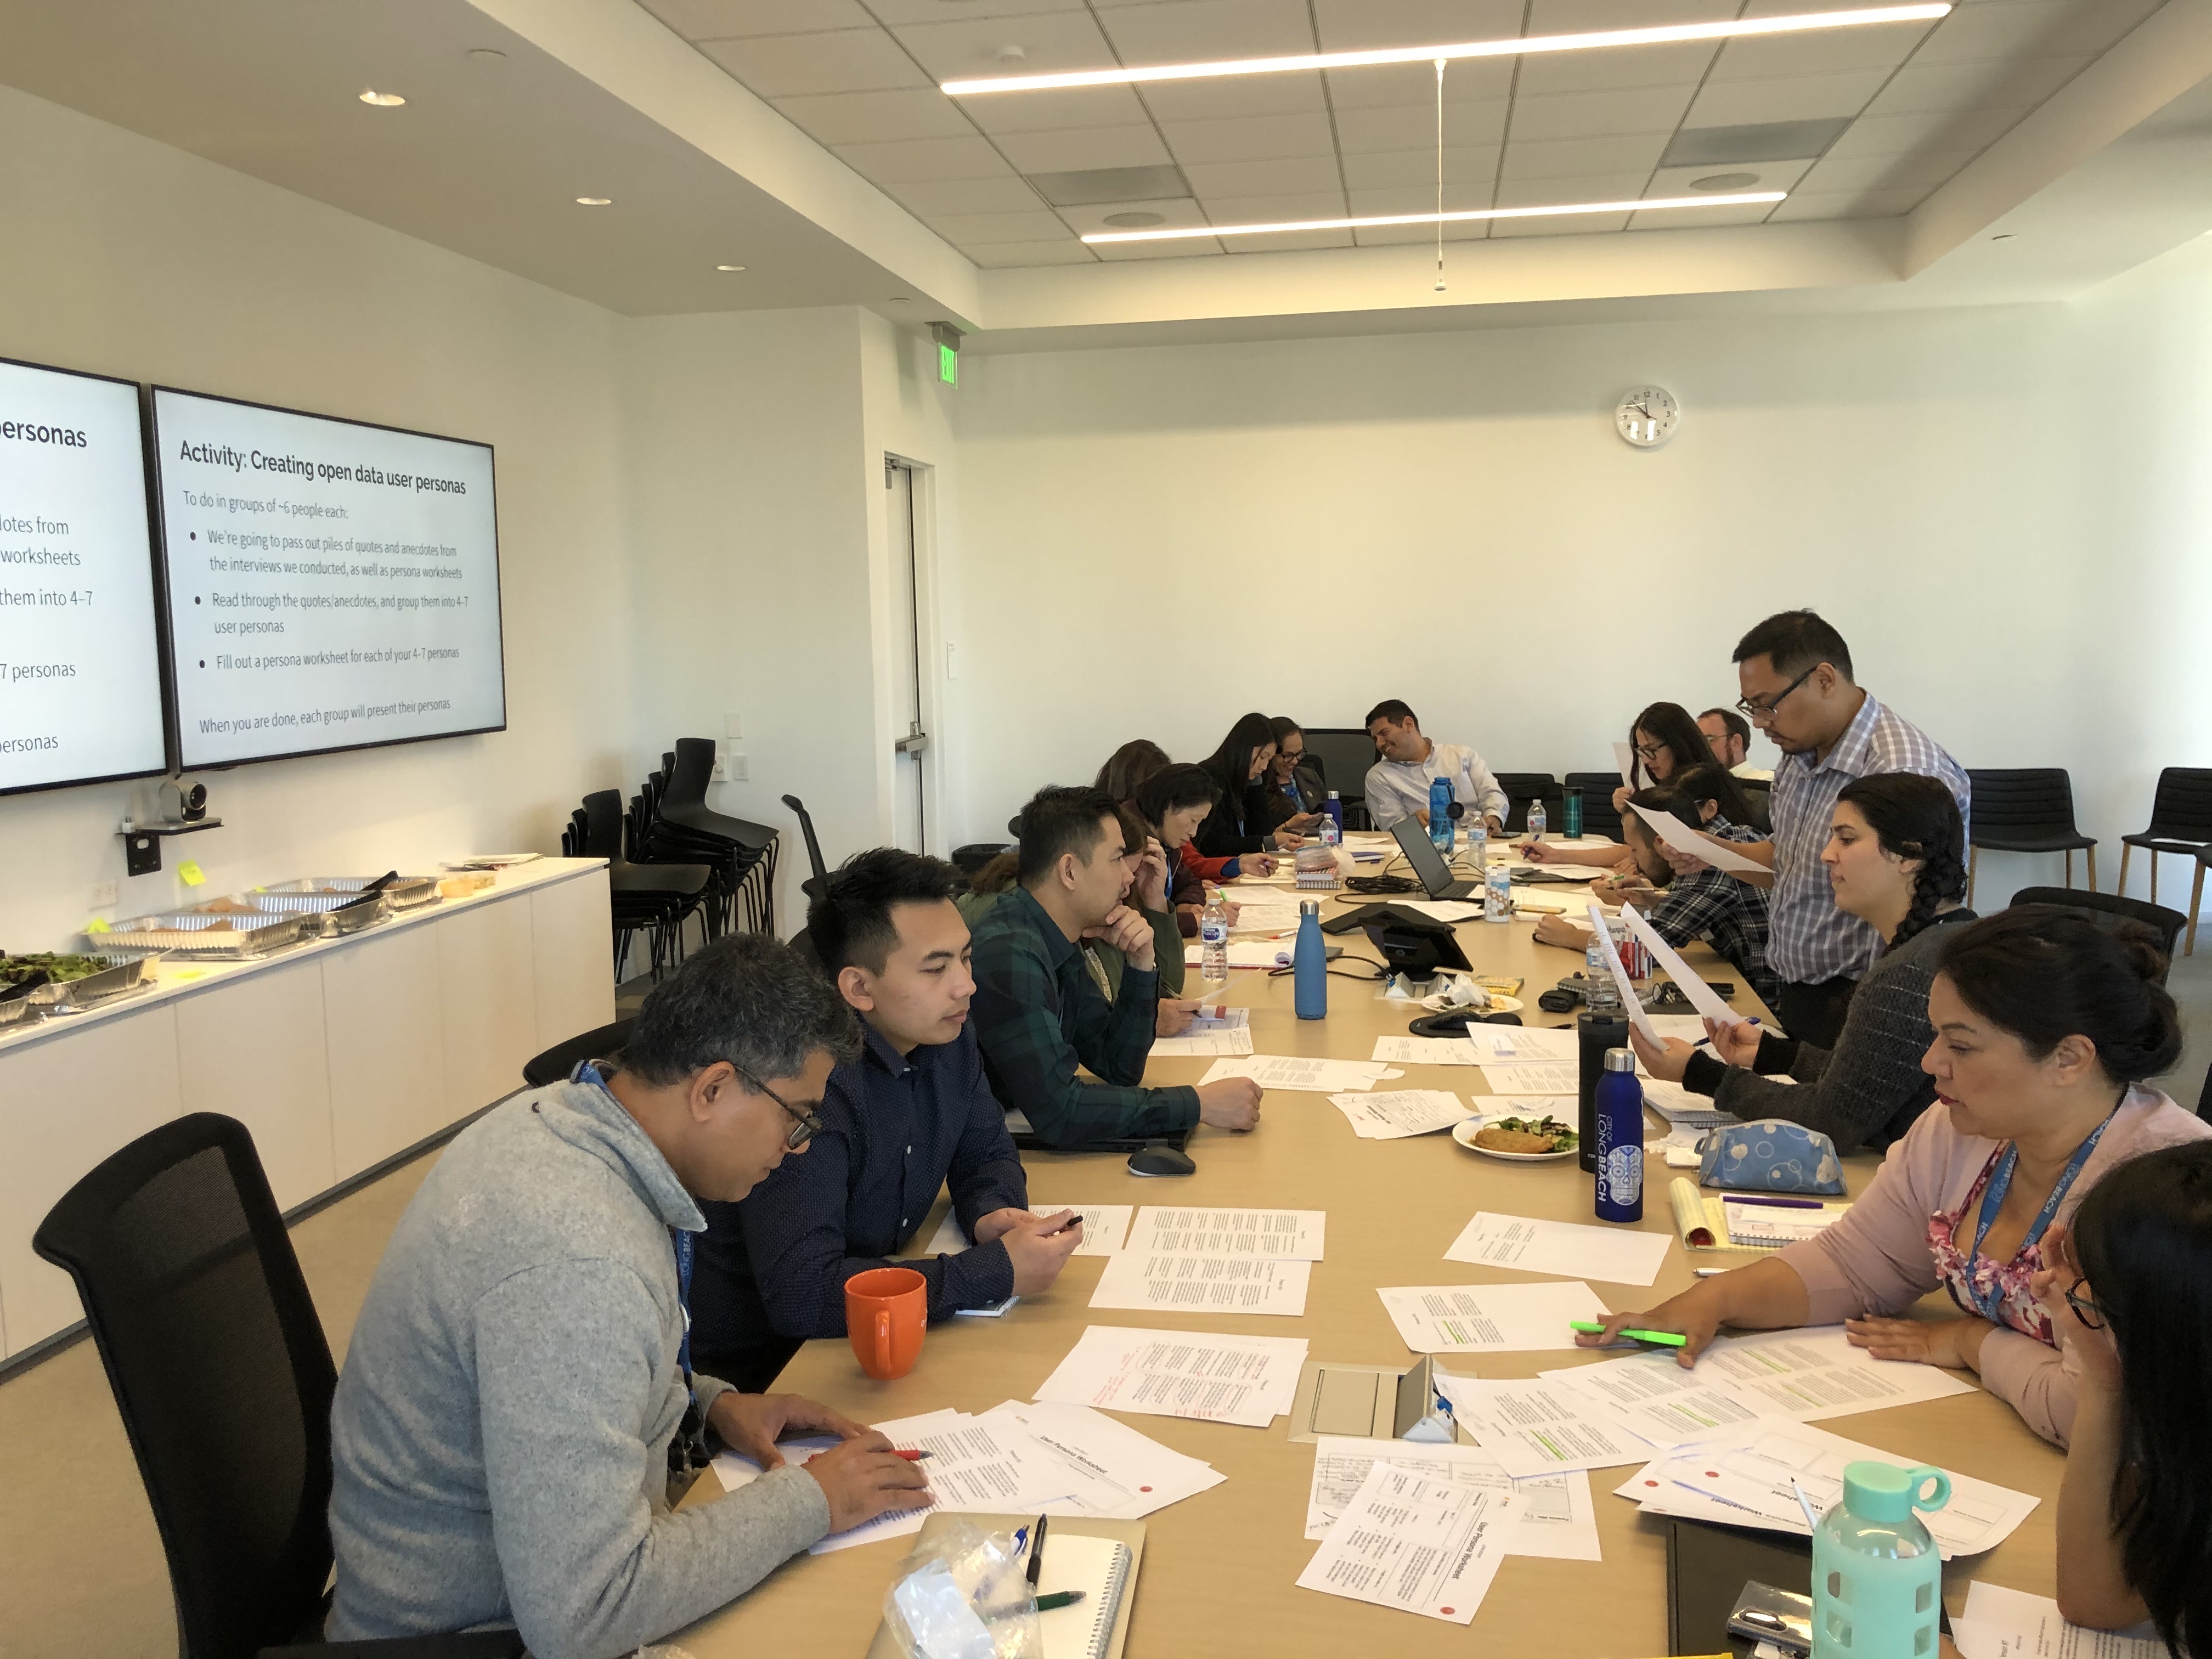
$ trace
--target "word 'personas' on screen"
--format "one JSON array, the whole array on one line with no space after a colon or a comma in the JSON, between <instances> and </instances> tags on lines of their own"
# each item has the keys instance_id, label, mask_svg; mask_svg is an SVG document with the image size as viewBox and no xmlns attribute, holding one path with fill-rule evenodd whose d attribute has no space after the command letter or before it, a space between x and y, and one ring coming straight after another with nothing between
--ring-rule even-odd
<instances>
[{"instance_id":1,"label":"word 'personas' on screen","mask_svg":"<svg viewBox=\"0 0 2212 1659\"><path fill-rule=\"evenodd\" d=\"M155 417L182 764L206 766L496 729L505 725L493 465L488 446L156 389Z\"/></svg>"},{"instance_id":2,"label":"word 'personas' on screen","mask_svg":"<svg viewBox=\"0 0 2212 1659\"><path fill-rule=\"evenodd\" d=\"M0 361L0 793L157 774L167 764L139 392L131 382Z\"/></svg>"}]
</instances>

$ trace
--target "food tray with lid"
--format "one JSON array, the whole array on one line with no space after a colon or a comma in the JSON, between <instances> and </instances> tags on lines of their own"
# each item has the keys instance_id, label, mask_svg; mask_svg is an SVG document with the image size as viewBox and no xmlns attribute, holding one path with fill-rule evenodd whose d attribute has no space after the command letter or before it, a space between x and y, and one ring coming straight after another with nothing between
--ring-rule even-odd
<instances>
[{"instance_id":1,"label":"food tray with lid","mask_svg":"<svg viewBox=\"0 0 2212 1659\"><path fill-rule=\"evenodd\" d=\"M107 933L86 936L94 948L103 952L161 953L201 958L233 960L258 957L299 942L307 918L256 911L222 914L204 911L174 911L151 915L117 923Z\"/></svg>"},{"instance_id":2,"label":"food tray with lid","mask_svg":"<svg viewBox=\"0 0 2212 1659\"><path fill-rule=\"evenodd\" d=\"M283 912L328 912L355 901L375 877L311 877L258 887L237 896L238 901L266 910ZM392 911L403 911L441 901L438 877L402 877L391 881L380 892Z\"/></svg>"}]
</instances>

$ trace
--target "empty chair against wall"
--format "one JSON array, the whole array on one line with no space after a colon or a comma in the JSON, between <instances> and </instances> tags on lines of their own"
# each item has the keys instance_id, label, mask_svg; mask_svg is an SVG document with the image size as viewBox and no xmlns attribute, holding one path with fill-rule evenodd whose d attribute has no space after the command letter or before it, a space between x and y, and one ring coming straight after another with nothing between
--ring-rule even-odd
<instances>
[{"instance_id":1,"label":"empty chair against wall","mask_svg":"<svg viewBox=\"0 0 2212 1659\"><path fill-rule=\"evenodd\" d=\"M2095 839L2082 835L2075 823L2069 776L2064 768L1967 770L1972 787L1972 810L1969 824L1969 903L1972 900L1978 852L1984 849L2019 853L2064 853L2066 885L2072 886L2072 852L2087 851L2088 888L2096 890Z\"/></svg>"},{"instance_id":2,"label":"empty chair against wall","mask_svg":"<svg viewBox=\"0 0 2212 1659\"><path fill-rule=\"evenodd\" d=\"M1552 775L1519 772L1498 772L1492 775L1510 801L1505 829L1510 834L1519 835L1527 831L1528 810L1533 800L1542 799L1547 817L1547 833L1556 835L1561 831L1565 789L1559 780Z\"/></svg>"},{"instance_id":3,"label":"empty chair against wall","mask_svg":"<svg viewBox=\"0 0 2212 1659\"><path fill-rule=\"evenodd\" d=\"M1585 835L1604 836L1618 842L1622 837L1620 815L1613 807L1612 797L1622 782L1618 770L1570 772L1565 775L1564 787L1579 789L1582 796L1582 829Z\"/></svg>"},{"instance_id":4,"label":"empty chair against wall","mask_svg":"<svg viewBox=\"0 0 2212 1659\"><path fill-rule=\"evenodd\" d=\"M631 937L641 930L648 937L651 975L658 981L665 969L683 959L682 930L686 921L702 913L714 872L704 865L664 862L638 865L625 856L623 814L619 793L610 789L587 795L583 801L584 837L579 850L584 856L608 859L617 980L623 979Z\"/></svg>"},{"instance_id":5,"label":"empty chair against wall","mask_svg":"<svg viewBox=\"0 0 2212 1659\"><path fill-rule=\"evenodd\" d=\"M1336 790L1345 813L1346 828L1367 828L1364 792L1366 775L1379 757L1371 738L1364 728L1325 728L1307 726L1304 732L1308 763L1314 766L1322 778L1324 790Z\"/></svg>"},{"instance_id":6,"label":"empty chair against wall","mask_svg":"<svg viewBox=\"0 0 2212 1659\"><path fill-rule=\"evenodd\" d=\"M2155 903L2160 854L2194 855L2212 844L2212 769L2166 768L2160 773L2148 824L2143 831L2124 836L2118 890L2124 893L2130 851L2140 847L2150 854L2150 899ZM2197 879L2201 892L2203 866L2200 862ZM2193 896L2190 913L2193 920L2197 904Z\"/></svg>"}]
</instances>

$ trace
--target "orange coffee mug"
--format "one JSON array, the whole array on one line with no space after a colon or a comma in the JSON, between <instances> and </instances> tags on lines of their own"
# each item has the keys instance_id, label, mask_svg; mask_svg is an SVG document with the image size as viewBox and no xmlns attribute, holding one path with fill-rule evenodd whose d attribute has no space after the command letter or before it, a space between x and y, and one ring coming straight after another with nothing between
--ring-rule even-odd
<instances>
[{"instance_id":1,"label":"orange coffee mug","mask_svg":"<svg viewBox=\"0 0 2212 1659\"><path fill-rule=\"evenodd\" d=\"M927 1285L921 1273L904 1267L884 1267L862 1272L846 1281L845 1296L848 1337L854 1351L866 1375L887 1382L906 1376L917 1362L927 1326Z\"/></svg>"}]
</instances>

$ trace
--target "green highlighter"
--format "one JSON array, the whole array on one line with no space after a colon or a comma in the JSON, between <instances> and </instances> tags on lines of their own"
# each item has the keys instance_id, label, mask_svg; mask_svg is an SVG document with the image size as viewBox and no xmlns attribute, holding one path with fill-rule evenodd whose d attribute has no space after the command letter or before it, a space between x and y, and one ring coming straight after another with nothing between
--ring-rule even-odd
<instances>
[{"instance_id":1,"label":"green highlighter","mask_svg":"<svg viewBox=\"0 0 2212 1659\"><path fill-rule=\"evenodd\" d=\"M1630 1328L1620 1331L1617 1335L1636 1342L1659 1346L1679 1348L1686 1346L1687 1337L1680 1334ZM1581 1333L1599 1334L1605 1328L1601 1323L1583 1321L1570 1322L1570 1328Z\"/></svg>"}]
</instances>

